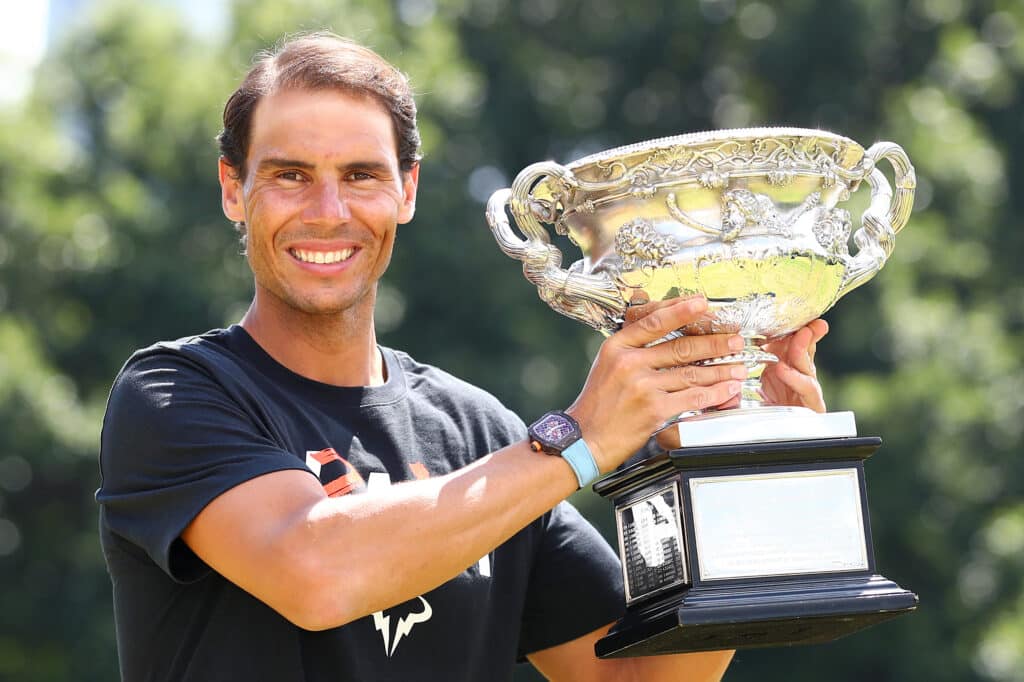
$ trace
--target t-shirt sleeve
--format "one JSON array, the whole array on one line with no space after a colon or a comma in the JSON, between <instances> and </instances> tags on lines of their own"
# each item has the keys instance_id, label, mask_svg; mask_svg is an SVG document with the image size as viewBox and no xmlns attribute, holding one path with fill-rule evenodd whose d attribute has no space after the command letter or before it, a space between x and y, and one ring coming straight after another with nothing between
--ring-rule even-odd
<instances>
[{"instance_id":1,"label":"t-shirt sleeve","mask_svg":"<svg viewBox=\"0 0 1024 682\"><path fill-rule=\"evenodd\" d=\"M180 534L208 503L224 492L254 477L281 470L307 468L298 457L280 448L243 407L201 364L171 351L147 354L130 360L112 387L103 426L100 451L101 486L96 495L110 531L136 545L176 581L187 582L200 578L210 570L180 539Z\"/></svg>"},{"instance_id":2,"label":"t-shirt sleeve","mask_svg":"<svg viewBox=\"0 0 1024 682\"><path fill-rule=\"evenodd\" d=\"M610 546L591 524L568 502L563 502L552 510L532 569L520 636L520 656L573 640L621 617L625 611L624 593L620 563Z\"/></svg>"}]
</instances>

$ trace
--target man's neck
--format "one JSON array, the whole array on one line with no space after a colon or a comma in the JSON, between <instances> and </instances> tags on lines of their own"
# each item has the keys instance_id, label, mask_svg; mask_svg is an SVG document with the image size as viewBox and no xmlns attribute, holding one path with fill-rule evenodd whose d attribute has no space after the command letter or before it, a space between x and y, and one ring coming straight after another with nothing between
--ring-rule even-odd
<instances>
[{"instance_id":1,"label":"man's neck","mask_svg":"<svg viewBox=\"0 0 1024 682\"><path fill-rule=\"evenodd\" d=\"M257 294L240 324L261 347L278 362L297 374L319 382L339 386L371 386L382 385L386 378L386 368L376 342L371 305L367 310L351 309L333 315L308 314L269 300Z\"/></svg>"}]
</instances>

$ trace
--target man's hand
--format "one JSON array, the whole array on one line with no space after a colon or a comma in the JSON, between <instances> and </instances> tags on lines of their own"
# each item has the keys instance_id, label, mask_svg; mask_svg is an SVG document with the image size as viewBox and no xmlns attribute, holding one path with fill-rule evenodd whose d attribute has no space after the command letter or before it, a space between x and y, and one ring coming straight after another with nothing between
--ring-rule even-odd
<instances>
[{"instance_id":1,"label":"man's hand","mask_svg":"<svg viewBox=\"0 0 1024 682\"><path fill-rule=\"evenodd\" d=\"M601 471L610 471L645 444L648 438L668 420L683 412L720 406L738 395L745 369L739 365L701 367L691 364L697 361L731 354L742 348L742 339L737 335L686 336L649 346L674 330L705 318L708 302L701 296L643 306L642 317L627 320L628 324L604 343L595 361L582 393L568 410L576 419Z\"/></svg>"},{"instance_id":2,"label":"man's hand","mask_svg":"<svg viewBox=\"0 0 1024 682\"><path fill-rule=\"evenodd\" d=\"M830 330L824 319L817 319L788 336L768 344L765 349L778 357L779 361L768 365L762 375L762 389L767 404L805 406L817 412L825 412L826 408L821 387L817 379L814 361L816 345Z\"/></svg>"}]
</instances>

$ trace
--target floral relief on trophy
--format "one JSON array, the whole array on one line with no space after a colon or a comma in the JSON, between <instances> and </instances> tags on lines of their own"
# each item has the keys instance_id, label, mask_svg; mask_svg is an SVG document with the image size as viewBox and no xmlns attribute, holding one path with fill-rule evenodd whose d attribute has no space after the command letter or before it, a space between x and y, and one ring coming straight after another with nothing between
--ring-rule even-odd
<instances>
[{"instance_id":1,"label":"floral relief on trophy","mask_svg":"<svg viewBox=\"0 0 1024 682\"><path fill-rule=\"evenodd\" d=\"M774 293L759 293L750 295L735 300L715 311L716 323L724 329L736 329L743 333L761 334L763 330L771 327L775 310L776 302Z\"/></svg>"},{"instance_id":2,"label":"floral relief on trophy","mask_svg":"<svg viewBox=\"0 0 1024 682\"><path fill-rule=\"evenodd\" d=\"M660 267L670 266L670 257L680 250L680 243L672 236L660 234L648 219L639 218L622 225L617 232L615 238L615 249L621 260L623 271L643 271L648 274Z\"/></svg>"},{"instance_id":3,"label":"floral relief on trophy","mask_svg":"<svg viewBox=\"0 0 1024 682\"><path fill-rule=\"evenodd\" d=\"M849 211L841 208L836 208L829 211L823 210L812 228L813 233L818 242L830 256L837 258L844 259L849 256L849 241L852 223Z\"/></svg>"}]
</instances>

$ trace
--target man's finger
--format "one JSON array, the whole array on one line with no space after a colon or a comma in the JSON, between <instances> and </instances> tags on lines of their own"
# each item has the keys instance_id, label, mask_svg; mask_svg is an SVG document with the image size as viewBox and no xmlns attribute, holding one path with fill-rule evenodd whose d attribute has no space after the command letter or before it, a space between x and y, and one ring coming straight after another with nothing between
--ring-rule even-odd
<instances>
[{"instance_id":1,"label":"man's finger","mask_svg":"<svg viewBox=\"0 0 1024 682\"><path fill-rule=\"evenodd\" d=\"M626 309L624 316L624 321L625 325L629 325L657 310L670 306L676 303L677 299L667 299L660 301L655 301L638 304L630 304Z\"/></svg>"},{"instance_id":2,"label":"man's finger","mask_svg":"<svg viewBox=\"0 0 1024 682\"><path fill-rule=\"evenodd\" d=\"M732 379L737 379L741 380L747 378L747 369L742 365L725 365L706 367L690 365L667 368L658 373L658 385L661 390L672 392L700 386L709 386Z\"/></svg>"},{"instance_id":3,"label":"man's finger","mask_svg":"<svg viewBox=\"0 0 1024 682\"><path fill-rule=\"evenodd\" d=\"M811 329L813 336L812 343L816 343L829 333L829 324L823 319L819 318L808 323L807 327Z\"/></svg>"},{"instance_id":4,"label":"man's finger","mask_svg":"<svg viewBox=\"0 0 1024 682\"><path fill-rule=\"evenodd\" d=\"M813 337L813 332L809 327L804 327L793 333L789 340L785 355L782 359L789 363L793 367L806 374L811 374L810 347Z\"/></svg>"},{"instance_id":5,"label":"man's finger","mask_svg":"<svg viewBox=\"0 0 1024 682\"><path fill-rule=\"evenodd\" d=\"M644 352L649 354L648 362L655 368L664 368L681 366L704 360L726 356L743 349L743 339L737 335L713 334L706 335L682 336L650 347Z\"/></svg>"},{"instance_id":6,"label":"man's finger","mask_svg":"<svg viewBox=\"0 0 1024 682\"><path fill-rule=\"evenodd\" d=\"M813 321L808 325L811 329L813 334L811 344L810 343L808 354L813 368L813 364L815 357L817 343L829 333L829 325L824 319L818 319Z\"/></svg>"},{"instance_id":7,"label":"man's finger","mask_svg":"<svg viewBox=\"0 0 1024 682\"><path fill-rule=\"evenodd\" d=\"M802 404L818 412L824 412L826 408L819 384L813 376L798 370L783 362L778 362L775 368L775 376L785 385L798 396Z\"/></svg>"},{"instance_id":8,"label":"man's finger","mask_svg":"<svg viewBox=\"0 0 1024 682\"><path fill-rule=\"evenodd\" d=\"M740 381L730 380L705 387L695 387L671 394L673 399L672 404L675 412L679 414L693 410L702 410L722 405L740 393L742 385Z\"/></svg>"},{"instance_id":9,"label":"man's finger","mask_svg":"<svg viewBox=\"0 0 1024 682\"><path fill-rule=\"evenodd\" d=\"M628 347L641 348L690 323L699 320L707 309L707 301L702 295L674 300L668 305L654 308L651 312L626 326L612 337L618 344Z\"/></svg>"}]
</instances>

